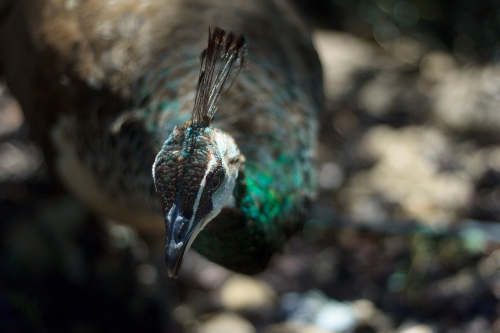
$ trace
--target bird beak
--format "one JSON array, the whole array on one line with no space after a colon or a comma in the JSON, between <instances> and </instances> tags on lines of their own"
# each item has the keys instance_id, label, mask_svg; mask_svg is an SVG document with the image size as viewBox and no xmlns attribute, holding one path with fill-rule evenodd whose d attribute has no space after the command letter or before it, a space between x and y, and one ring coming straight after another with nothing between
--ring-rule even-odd
<instances>
[{"instance_id":1,"label":"bird beak","mask_svg":"<svg viewBox=\"0 0 500 333\"><path fill-rule=\"evenodd\" d=\"M175 278L178 276L186 253L197 236L201 229L201 224L190 220L183 216L179 209L180 202L177 198L169 211L165 216L164 220L166 229L165 250L165 258L168 275Z\"/></svg>"}]
</instances>

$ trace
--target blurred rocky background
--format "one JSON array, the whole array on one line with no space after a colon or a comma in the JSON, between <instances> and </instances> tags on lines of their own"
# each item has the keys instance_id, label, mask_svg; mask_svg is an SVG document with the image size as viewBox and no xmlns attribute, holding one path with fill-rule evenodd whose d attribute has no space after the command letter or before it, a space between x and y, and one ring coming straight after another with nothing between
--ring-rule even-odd
<instances>
[{"instance_id":1,"label":"blurred rocky background","mask_svg":"<svg viewBox=\"0 0 500 333\"><path fill-rule=\"evenodd\" d=\"M319 195L303 233L294 237L283 254L276 256L267 271L254 277L236 275L190 252L179 280L167 279L161 259L150 255L147 245L132 228L96 217L56 183L48 173L41 152L23 124L22 112L2 81L0 89L0 332L165 332L234 333L397 332L414 333L449 332L500 332L500 0L295 0L315 30L314 41L324 66L325 110L321 116L321 135L318 149Z\"/></svg>"}]
</instances>

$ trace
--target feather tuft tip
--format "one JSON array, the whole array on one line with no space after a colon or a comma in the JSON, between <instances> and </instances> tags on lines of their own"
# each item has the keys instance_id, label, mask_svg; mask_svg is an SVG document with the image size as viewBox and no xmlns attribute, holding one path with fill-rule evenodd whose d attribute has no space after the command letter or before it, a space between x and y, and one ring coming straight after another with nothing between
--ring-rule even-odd
<instances>
[{"instance_id":1,"label":"feather tuft tip","mask_svg":"<svg viewBox=\"0 0 500 333\"><path fill-rule=\"evenodd\" d=\"M212 33L209 28L208 46L200 55L201 68L196 92L195 101L191 122L191 126L204 127L209 126L222 100L223 95L231 86L244 64L246 55L247 45L246 39L244 35L237 37L231 32L228 35L224 29L216 27Z\"/></svg>"}]
</instances>

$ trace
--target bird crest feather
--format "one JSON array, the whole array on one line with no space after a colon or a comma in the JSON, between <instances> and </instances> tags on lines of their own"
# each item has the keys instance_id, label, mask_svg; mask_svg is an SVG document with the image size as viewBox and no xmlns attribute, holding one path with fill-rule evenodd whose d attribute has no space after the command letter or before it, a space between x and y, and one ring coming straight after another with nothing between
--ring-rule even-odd
<instances>
[{"instance_id":1,"label":"bird crest feather","mask_svg":"<svg viewBox=\"0 0 500 333\"><path fill-rule=\"evenodd\" d=\"M244 35L237 37L231 32L227 35L225 30L216 27L212 33L209 28L208 47L200 54L201 68L196 93L194 107L190 125L197 127L208 127L210 124L222 100L222 96L230 87L243 66L245 62L246 50L246 39Z\"/></svg>"}]
</instances>

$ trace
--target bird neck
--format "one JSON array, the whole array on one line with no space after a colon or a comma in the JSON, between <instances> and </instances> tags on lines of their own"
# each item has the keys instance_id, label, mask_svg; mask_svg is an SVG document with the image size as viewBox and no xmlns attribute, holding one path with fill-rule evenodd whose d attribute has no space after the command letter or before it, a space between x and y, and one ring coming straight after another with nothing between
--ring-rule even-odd
<instances>
[{"instance_id":1,"label":"bird neck","mask_svg":"<svg viewBox=\"0 0 500 333\"><path fill-rule=\"evenodd\" d=\"M305 219L296 217L303 215L305 203L296 203L292 205L292 197L285 198L273 189L273 180L270 174L262 171L257 164L249 162L240 172L233 192L237 208L224 208L218 216L208 224L195 241L193 247L200 253L212 261L233 270L248 274L258 273L265 269L272 255L280 250L287 239L296 231L302 227L302 222L287 225L287 216L295 214L295 221Z\"/></svg>"}]
</instances>

